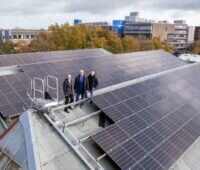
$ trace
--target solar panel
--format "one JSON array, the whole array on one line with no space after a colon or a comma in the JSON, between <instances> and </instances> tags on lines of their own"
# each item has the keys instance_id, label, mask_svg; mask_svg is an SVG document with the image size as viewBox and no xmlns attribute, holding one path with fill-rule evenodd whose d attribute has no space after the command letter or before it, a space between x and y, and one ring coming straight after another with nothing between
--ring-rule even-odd
<instances>
[{"instance_id":1,"label":"solar panel","mask_svg":"<svg viewBox=\"0 0 200 170\"><path fill-rule=\"evenodd\" d=\"M48 52L30 53L15 54L7 55L0 55L0 60L2 61L0 65L0 67L2 67L16 65L31 64L41 62L46 62L58 60L64 60L67 58L68 60L73 59L79 59L84 57L88 57L103 56L112 55L101 49L87 49L85 50L74 50L60 51Z\"/></svg>"},{"instance_id":2,"label":"solar panel","mask_svg":"<svg viewBox=\"0 0 200 170\"><path fill-rule=\"evenodd\" d=\"M9 98L7 102L2 102L6 105L19 102L25 100L27 90L30 79L34 77L38 77L43 78L48 75L56 76L59 80L59 101L64 99L62 84L67 73L71 73L75 77L78 73L80 69L84 69L87 75L92 70L96 71L100 83L99 88L102 88L127 81L154 73L157 73L164 70L181 66L186 64L169 54L163 51L154 51L126 54L122 57L121 55L111 55L102 50L93 49L95 50L61 51L53 52L12 55L0 56L0 60L9 60L10 65L14 65L19 64L21 68L25 72L14 75L5 76L0 79L0 88L2 93ZM118 103L122 98L126 99L127 98L136 96L142 92L153 89L149 85L145 83L141 85L136 85L132 88L126 89L123 94L119 92L115 94L107 94L106 100L99 98L97 104L102 108L107 107L108 103L111 105ZM140 102L136 102L134 110L125 104L121 107L119 104L118 108L126 108L126 112L120 116L125 117L142 108L142 105L149 105L148 101L143 100L145 96L140 98ZM169 68L164 69L159 66L164 64L168 61ZM10 99L11 95L8 94L13 91L12 99ZM115 118L116 122L122 118L118 119L119 115ZM16 108L17 112L22 111ZM113 120L115 113L112 113ZM175 67L173 62L177 63ZM10 115L16 113L10 112ZM155 86L155 84L151 84L151 86ZM122 110L118 109L120 113ZM0 112L4 113L0 109Z\"/></svg>"},{"instance_id":3,"label":"solar panel","mask_svg":"<svg viewBox=\"0 0 200 170\"><path fill-rule=\"evenodd\" d=\"M125 169L124 170L129 168L132 164L136 162L122 147L120 147L116 150L114 150L107 154L115 161L115 162L121 169Z\"/></svg>"},{"instance_id":4,"label":"solar panel","mask_svg":"<svg viewBox=\"0 0 200 170\"><path fill-rule=\"evenodd\" d=\"M142 133L139 134L133 138L136 142L138 144L147 152L149 152L153 150L155 148L156 144L155 142L154 142L142 132Z\"/></svg>"},{"instance_id":5,"label":"solar panel","mask_svg":"<svg viewBox=\"0 0 200 170\"><path fill-rule=\"evenodd\" d=\"M185 68L147 81L126 87L99 96L95 96L93 100L102 111L115 122L115 124L104 129L104 133L109 132L110 137L121 131L127 135L120 140L112 139L116 143L115 147L107 148L106 149L102 148L121 169L124 169L124 162L133 158L132 164L129 163L126 167L128 169L169 169L180 157L194 142L200 135L200 114L199 107L200 101L199 97L200 91L196 86L200 81L200 76L195 76L200 70L200 65L194 65L189 68ZM120 100L115 103L106 105L106 103L98 105L98 98L109 103L108 100L112 100L113 96L117 96ZM116 154L122 152L128 154L128 158L124 157L125 158L116 159ZM132 91L133 96L124 97L127 90L131 92ZM139 146L141 155L136 155L138 146ZM100 139L92 137L98 145ZM123 109L124 103L129 110L127 115L127 109ZM118 109L114 108L120 104L122 108ZM149 82L151 88L147 88ZM109 153L115 151L115 155ZM153 84L154 79L157 85ZM121 94L123 98L119 98ZM97 134L94 136L98 136L98 132ZM193 84L195 85L193 89Z\"/></svg>"},{"instance_id":6,"label":"solar panel","mask_svg":"<svg viewBox=\"0 0 200 170\"><path fill-rule=\"evenodd\" d=\"M155 160L150 156L148 156L140 162L139 166L141 166L144 170L148 169L152 169L163 170L164 168ZM134 168L133 166L132 169L136 169L138 166L137 164Z\"/></svg>"}]
</instances>

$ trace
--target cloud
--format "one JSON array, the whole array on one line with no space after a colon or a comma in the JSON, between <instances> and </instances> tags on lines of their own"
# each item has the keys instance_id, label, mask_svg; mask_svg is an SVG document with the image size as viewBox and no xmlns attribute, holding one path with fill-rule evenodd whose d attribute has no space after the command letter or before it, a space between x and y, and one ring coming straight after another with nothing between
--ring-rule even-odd
<instances>
[{"instance_id":1,"label":"cloud","mask_svg":"<svg viewBox=\"0 0 200 170\"><path fill-rule=\"evenodd\" d=\"M16 15L20 16L21 15L37 15L53 13L57 13L62 10L66 2L67 1L61 0L33 0L35 1L29 0L0 0L2 1L0 7L0 14L4 16Z\"/></svg>"},{"instance_id":2,"label":"cloud","mask_svg":"<svg viewBox=\"0 0 200 170\"><path fill-rule=\"evenodd\" d=\"M117 9L132 6L139 4L139 0L100 0L96 1L88 0L68 0L68 2L66 5L66 11L71 12L78 12L82 11L83 12L98 13L111 12Z\"/></svg>"},{"instance_id":3,"label":"cloud","mask_svg":"<svg viewBox=\"0 0 200 170\"><path fill-rule=\"evenodd\" d=\"M137 5L139 1L140 0L124 0L126 1L118 0L100 0L96 1L86 0L33 0L35 1L29 0L0 0L2 1L0 7L0 14L7 15L13 15L13 14L17 15L21 15L25 14L28 15L33 14L38 15L36 14L53 13L68 13L81 12L94 13L98 13L111 12L117 9L125 7Z\"/></svg>"},{"instance_id":4,"label":"cloud","mask_svg":"<svg viewBox=\"0 0 200 170\"><path fill-rule=\"evenodd\" d=\"M133 11L137 11L141 12L141 16L145 18L157 20L172 20L175 18L182 18L187 20L193 24L198 24L200 15L199 13L200 9L200 5L199 0L192 0L188 1L178 0L142 0L96 0L98 1L90 0L1 0L0 11L0 19L1 27L11 27L15 26L26 27L47 27L51 23L56 23L54 22L62 23L70 21L72 24L73 18L82 18L85 22L90 21L110 21L113 19L124 19L124 15L129 15L129 12Z\"/></svg>"},{"instance_id":5,"label":"cloud","mask_svg":"<svg viewBox=\"0 0 200 170\"><path fill-rule=\"evenodd\" d=\"M104 14L105 12L108 13L121 8L129 7L141 9L143 8L147 10L156 9L170 10L174 9L175 10L200 10L200 5L199 0L181 1L183 0L167 0L169 1L163 0L148 0L144 1L136 0L100 0L96 1L88 0L33 0L1 0L0 10L0 14L5 15L14 15L12 14L19 15L37 15L51 13L64 13L85 12L94 14L95 13L99 13Z\"/></svg>"},{"instance_id":6,"label":"cloud","mask_svg":"<svg viewBox=\"0 0 200 170\"><path fill-rule=\"evenodd\" d=\"M200 4L199 0L191 0L187 1L179 0L171 0L165 1L167 0L163 0L155 1L157 0L152 0L153 3L151 3L152 7L158 8L161 9L166 9L171 10L169 9L178 10L200 10Z\"/></svg>"}]
</instances>

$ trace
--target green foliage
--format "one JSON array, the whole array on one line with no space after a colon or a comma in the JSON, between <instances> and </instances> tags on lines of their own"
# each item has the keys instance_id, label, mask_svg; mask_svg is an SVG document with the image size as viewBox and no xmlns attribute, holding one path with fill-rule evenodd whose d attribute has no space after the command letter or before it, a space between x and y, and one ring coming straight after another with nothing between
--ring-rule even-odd
<instances>
[{"instance_id":1,"label":"green foliage","mask_svg":"<svg viewBox=\"0 0 200 170\"><path fill-rule=\"evenodd\" d=\"M11 54L16 53L15 44L9 41L4 41L6 42L0 42L0 54Z\"/></svg>"}]
</instances>

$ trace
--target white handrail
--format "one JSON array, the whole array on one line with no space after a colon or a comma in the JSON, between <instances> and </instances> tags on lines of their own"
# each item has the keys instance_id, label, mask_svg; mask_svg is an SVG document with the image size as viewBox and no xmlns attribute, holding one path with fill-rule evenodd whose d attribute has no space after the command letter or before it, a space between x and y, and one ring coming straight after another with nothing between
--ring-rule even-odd
<instances>
[{"instance_id":1,"label":"white handrail","mask_svg":"<svg viewBox=\"0 0 200 170\"><path fill-rule=\"evenodd\" d=\"M52 90L56 90L56 98L52 98L56 101L59 101L59 93L58 89L59 91L58 86L58 78L50 75L48 75L46 79L47 83L46 86L48 94L50 91L49 92L50 88ZM49 83L50 79L54 79L56 84L56 87L52 87Z\"/></svg>"},{"instance_id":2,"label":"white handrail","mask_svg":"<svg viewBox=\"0 0 200 170\"><path fill-rule=\"evenodd\" d=\"M33 97L35 100L36 96L36 92L41 93L42 94L42 98L45 99L45 89L44 80L36 77L34 77L33 80L33 85L34 97ZM36 84L37 80L39 83L40 81L42 85L42 89L37 89L36 85L37 83Z\"/></svg>"}]
</instances>

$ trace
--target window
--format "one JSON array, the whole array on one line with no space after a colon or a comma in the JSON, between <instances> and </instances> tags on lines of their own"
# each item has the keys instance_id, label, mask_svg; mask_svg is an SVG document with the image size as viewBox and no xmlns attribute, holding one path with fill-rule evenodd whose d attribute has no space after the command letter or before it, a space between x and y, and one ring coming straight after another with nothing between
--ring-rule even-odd
<instances>
[{"instance_id":1,"label":"window","mask_svg":"<svg viewBox=\"0 0 200 170\"><path fill-rule=\"evenodd\" d=\"M31 35L31 39L34 39L35 37L35 35Z\"/></svg>"},{"instance_id":2,"label":"window","mask_svg":"<svg viewBox=\"0 0 200 170\"><path fill-rule=\"evenodd\" d=\"M13 39L17 39L17 35L13 35Z\"/></svg>"}]
</instances>

